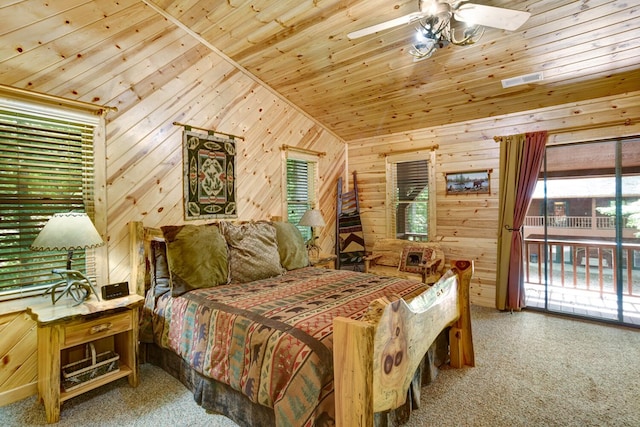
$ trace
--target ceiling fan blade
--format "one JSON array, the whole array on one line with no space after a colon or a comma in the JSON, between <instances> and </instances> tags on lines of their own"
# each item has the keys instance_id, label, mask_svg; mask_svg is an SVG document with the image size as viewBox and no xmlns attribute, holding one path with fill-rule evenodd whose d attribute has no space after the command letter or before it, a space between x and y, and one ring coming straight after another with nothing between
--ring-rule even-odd
<instances>
[{"instance_id":1,"label":"ceiling fan blade","mask_svg":"<svg viewBox=\"0 0 640 427\"><path fill-rule=\"evenodd\" d=\"M357 30L353 32L347 34L347 37L352 40L358 38L398 26L408 24L422 18L425 14L419 12L415 12L410 14L371 26Z\"/></svg>"},{"instance_id":2,"label":"ceiling fan blade","mask_svg":"<svg viewBox=\"0 0 640 427\"><path fill-rule=\"evenodd\" d=\"M516 30L527 21L531 14L527 12L476 4L468 3L460 6L454 13L456 20L462 21L468 23L512 31Z\"/></svg>"}]
</instances>

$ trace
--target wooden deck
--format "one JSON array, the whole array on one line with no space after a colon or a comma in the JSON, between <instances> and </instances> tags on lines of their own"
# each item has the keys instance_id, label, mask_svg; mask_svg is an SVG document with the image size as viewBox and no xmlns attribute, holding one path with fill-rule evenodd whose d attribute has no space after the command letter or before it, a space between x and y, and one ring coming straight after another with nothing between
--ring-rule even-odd
<instances>
[{"instance_id":1,"label":"wooden deck","mask_svg":"<svg viewBox=\"0 0 640 427\"><path fill-rule=\"evenodd\" d=\"M615 255L616 243L598 240L588 240L548 239L526 238L525 243L525 302L527 306L545 309L555 312L640 326L640 269L638 259L640 245L636 243L623 243L620 270ZM622 299L622 320L618 317L617 292L618 274L620 274ZM547 295L545 296L545 282Z\"/></svg>"},{"instance_id":2,"label":"wooden deck","mask_svg":"<svg viewBox=\"0 0 640 427\"><path fill-rule=\"evenodd\" d=\"M618 310L615 294L602 294L591 290L577 289L558 286L548 286L548 310L555 312L593 318L602 320L618 322ZM640 297L623 295L623 323L640 327ZM527 307L545 308L545 292L544 285L525 282L525 302Z\"/></svg>"},{"instance_id":3,"label":"wooden deck","mask_svg":"<svg viewBox=\"0 0 640 427\"><path fill-rule=\"evenodd\" d=\"M525 303L527 307L546 309L554 312L598 319L610 322L619 322L618 313L617 297L611 284L605 287L605 292L601 292L599 288L592 288L588 289L585 283L570 284L566 282L562 285L551 284L547 288L547 304L545 308L545 288L544 284L528 282L525 278ZM622 299L623 323L635 326L640 326L640 296L636 293L623 292ZM633 288L640 286L640 271L634 274ZM537 269L537 265L531 262L530 268Z\"/></svg>"}]
</instances>

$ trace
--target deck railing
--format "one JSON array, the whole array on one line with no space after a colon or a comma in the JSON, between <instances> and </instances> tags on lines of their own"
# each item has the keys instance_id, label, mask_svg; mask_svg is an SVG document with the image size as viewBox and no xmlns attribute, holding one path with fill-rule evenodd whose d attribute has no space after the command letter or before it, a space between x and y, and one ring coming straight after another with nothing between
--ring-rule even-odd
<instances>
[{"instance_id":1,"label":"deck railing","mask_svg":"<svg viewBox=\"0 0 640 427\"><path fill-rule=\"evenodd\" d=\"M559 228L592 229L595 221L595 228L601 230L615 230L615 218L608 216L604 217L600 216L593 217L589 216L568 216L556 217L550 216L546 218L547 227ZM543 227L545 224L545 216L526 216L524 225L532 227Z\"/></svg>"},{"instance_id":2,"label":"deck railing","mask_svg":"<svg viewBox=\"0 0 640 427\"><path fill-rule=\"evenodd\" d=\"M544 265L547 259L553 260L547 264L549 281L549 285L573 288L599 292L601 297L604 293L616 293L617 273L616 244L598 241L566 240L546 240L546 246L544 239L525 239L525 280L529 283L543 284L544 274ZM640 268L637 259L640 254L640 244L622 243L622 253L623 295L634 296L640 296Z\"/></svg>"}]
</instances>

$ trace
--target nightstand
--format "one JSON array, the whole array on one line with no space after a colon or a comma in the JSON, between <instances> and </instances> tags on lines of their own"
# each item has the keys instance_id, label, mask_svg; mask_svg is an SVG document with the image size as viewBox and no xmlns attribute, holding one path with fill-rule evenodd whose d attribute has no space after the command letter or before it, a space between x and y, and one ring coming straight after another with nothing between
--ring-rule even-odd
<instances>
[{"instance_id":1,"label":"nightstand","mask_svg":"<svg viewBox=\"0 0 640 427\"><path fill-rule=\"evenodd\" d=\"M316 267L320 268L335 269L335 261L337 258L337 256L332 254L326 254L320 253L317 257L313 256L309 256L309 261L310 265Z\"/></svg>"},{"instance_id":2,"label":"nightstand","mask_svg":"<svg viewBox=\"0 0 640 427\"><path fill-rule=\"evenodd\" d=\"M92 298L77 306L71 306L76 301L70 300L65 305L62 300L53 306L49 302L28 307L27 311L37 323L38 383L39 398L44 403L47 423L55 423L59 421L61 404L66 400L123 377L128 377L129 384L133 387L138 386L138 330L139 308L145 299L137 294L102 302ZM109 350L119 354L119 369L91 379L67 391L61 386L61 369L65 364L82 360L87 344L91 344L97 352Z\"/></svg>"}]
</instances>

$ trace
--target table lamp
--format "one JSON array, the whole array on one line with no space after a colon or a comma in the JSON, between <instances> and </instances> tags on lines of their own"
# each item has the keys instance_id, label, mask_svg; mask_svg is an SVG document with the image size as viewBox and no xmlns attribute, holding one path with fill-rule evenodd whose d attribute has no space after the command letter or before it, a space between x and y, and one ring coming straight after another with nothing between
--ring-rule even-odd
<instances>
[{"instance_id":1,"label":"table lamp","mask_svg":"<svg viewBox=\"0 0 640 427\"><path fill-rule=\"evenodd\" d=\"M318 238L315 235L315 227L324 227L325 223L320 211L316 209L308 209L304 214L300 220L298 224L302 226L311 226L311 237L307 243L307 248L309 252L309 255L315 254L317 258L318 255L319 257L320 249L316 244L315 241Z\"/></svg>"},{"instance_id":2,"label":"table lamp","mask_svg":"<svg viewBox=\"0 0 640 427\"><path fill-rule=\"evenodd\" d=\"M96 298L100 299L89 279L80 271L71 269L73 250L101 247L104 242L86 213L74 212L54 214L45 225L29 248L35 251L68 251L66 269L53 269L52 273L61 275L62 280L51 285L44 294L51 293L52 301L54 305L63 295L68 294L75 300L77 305L89 298L92 292ZM59 287L63 287L62 291L56 298L56 294Z\"/></svg>"}]
</instances>

